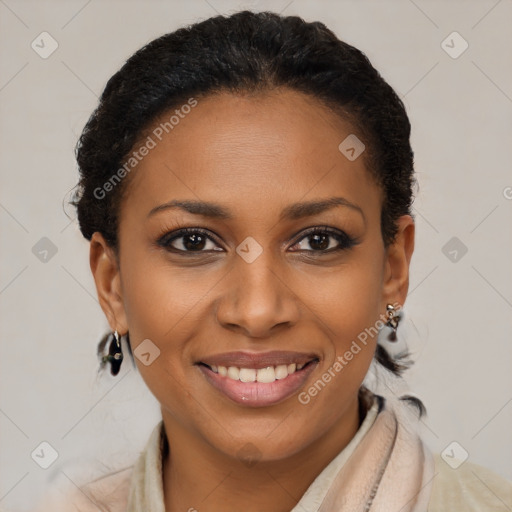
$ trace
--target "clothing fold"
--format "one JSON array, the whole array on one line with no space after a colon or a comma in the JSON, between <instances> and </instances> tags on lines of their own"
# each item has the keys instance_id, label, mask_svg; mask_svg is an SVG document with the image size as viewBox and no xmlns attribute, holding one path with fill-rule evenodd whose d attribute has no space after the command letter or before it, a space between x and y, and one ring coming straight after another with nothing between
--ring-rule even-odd
<instances>
[{"instance_id":1,"label":"clothing fold","mask_svg":"<svg viewBox=\"0 0 512 512\"><path fill-rule=\"evenodd\" d=\"M372 426L366 433L347 461L340 467L335 479L331 482L318 512L358 512L375 511L426 512L431 491L430 483L434 475L434 461L433 456L421 439L415 427L416 419L404 410L399 412L400 407L393 406L389 400L385 400Z\"/></svg>"},{"instance_id":2,"label":"clothing fold","mask_svg":"<svg viewBox=\"0 0 512 512\"><path fill-rule=\"evenodd\" d=\"M437 453L433 456L420 437L420 422L417 412L405 402L391 397L369 394L361 400L360 426L348 444L332 459L312 482L291 512L444 512L448 510L452 512L510 512L512 508L512 483L485 467L466 461L459 461L457 465L449 464ZM165 512L163 481L163 462L172 448L172 440L167 440L162 419L155 427L134 465L103 476L78 488L67 481L64 489L57 488L34 512L68 512L75 509L84 512Z\"/></svg>"},{"instance_id":3,"label":"clothing fold","mask_svg":"<svg viewBox=\"0 0 512 512\"><path fill-rule=\"evenodd\" d=\"M326 467L314 480L304 495L291 512L388 512L423 512L427 510L434 470L433 456L420 438L417 428L418 417L403 403L395 403L379 395L373 395L373 401L353 439ZM134 468L127 512L165 512L162 473L162 458L166 445L165 431L162 420L153 430L147 446Z\"/></svg>"}]
</instances>

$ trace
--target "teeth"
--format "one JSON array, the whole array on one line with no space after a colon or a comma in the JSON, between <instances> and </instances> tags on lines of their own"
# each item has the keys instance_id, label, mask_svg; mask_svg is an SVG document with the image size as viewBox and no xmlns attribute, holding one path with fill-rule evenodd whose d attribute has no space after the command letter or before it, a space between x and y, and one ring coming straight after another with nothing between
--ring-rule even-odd
<instances>
[{"instance_id":1,"label":"teeth","mask_svg":"<svg viewBox=\"0 0 512 512\"><path fill-rule=\"evenodd\" d=\"M274 367L271 366L266 368L258 369L257 374L257 382L264 383L271 383L275 381L275 372Z\"/></svg>"},{"instance_id":2,"label":"teeth","mask_svg":"<svg viewBox=\"0 0 512 512\"><path fill-rule=\"evenodd\" d=\"M240 369L236 367L229 367L227 370L227 377L232 379L235 380L239 380L240 373Z\"/></svg>"},{"instance_id":3,"label":"teeth","mask_svg":"<svg viewBox=\"0 0 512 512\"><path fill-rule=\"evenodd\" d=\"M280 365L276 367L275 371L275 375L276 379L280 380L286 378L288 375L288 370L287 365Z\"/></svg>"},{"instance_id":4,"label":"teeth","mask_svg":"<svg viewBox=\"0 0 512 512\"><path fill-rule=\"evenodd\" d=\"M241 382L255 382L256 378L257 370L254 369L242 368L239 371L239 378Z\"/></svg>"},{"instance_id":5,"label":"teeth","mask_svg":"<svg viewBox=\"0 0 512 512\"><path fill-rule=\"evenodd\" d=\"M270 366L265 368L258 369L218 366L212 365L211 367L212 371L220 375L234 380L238 380L245 383L249 382L270 383L274 382L276 380L281 380L301 369L306 365L292 363L287 365Z\"/></svg>"}]
</instances>

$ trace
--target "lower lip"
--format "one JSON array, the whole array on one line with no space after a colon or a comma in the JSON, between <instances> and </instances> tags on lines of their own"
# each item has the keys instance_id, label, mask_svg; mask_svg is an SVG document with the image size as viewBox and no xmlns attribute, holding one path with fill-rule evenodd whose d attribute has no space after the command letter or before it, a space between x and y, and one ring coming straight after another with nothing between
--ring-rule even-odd
<instances>
[{"instance_id":1,"label":"lower lip","mask_svg":"<svg viewBox=\"0 0 512 512\"><path fill-rule=\"evenodd\" d=\"M271 383L265 383L253 382L245 383L222 376L203 365L197 365L210 384L220 391L226 396L238 404L250 407L263 407L276 404L288 398L296 393L302 387L309 376L317 366L318 362L314 361L306 366L283 379L276 380Z\"/></svg>"}]
</instances>

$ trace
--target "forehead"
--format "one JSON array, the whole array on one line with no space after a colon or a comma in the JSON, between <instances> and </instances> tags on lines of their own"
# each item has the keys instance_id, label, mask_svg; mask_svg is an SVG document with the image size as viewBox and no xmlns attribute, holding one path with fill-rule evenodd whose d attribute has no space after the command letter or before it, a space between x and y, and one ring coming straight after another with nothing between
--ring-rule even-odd
<instances>
[{"instance_id":1,"label":"forehead","mask_svg":"<svg viewBox=\"0 0 512 512\"><path fill-rule=\"evenodd\" d=\"M330 195L336 191L351 197L353 201L370 200L369 194L376 192L374 183L365 167L363 155L351 162L339 149L339 144L356 131L353 126L313 97L288 89L278 89L271 92L237 95L225 92L196 99L195 107L177 107L159 116L144 134L139 143L152 147L138 163L130 181L128 202L149 211L156 203L168 201L174 197L210 200L221 197L232 202L237 200L254 205L264 201L276 200L282 203L283 196L293 196L295 200Z\"/></svg>"}]
</instances>

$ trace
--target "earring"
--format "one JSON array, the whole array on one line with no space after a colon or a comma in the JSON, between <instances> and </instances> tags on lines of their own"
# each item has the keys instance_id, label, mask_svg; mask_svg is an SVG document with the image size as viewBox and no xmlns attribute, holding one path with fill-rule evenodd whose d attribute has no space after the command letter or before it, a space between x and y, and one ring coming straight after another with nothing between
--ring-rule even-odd
<instances>
[{"instance_id":1,"label":"earring","mask_svg":"<svg viewBox=\"0 0 512 512\"><path fill-rule=\"evenodd\" d=\"M111 366L111 374L115 376L118 374L123 360L123 354L119 335L117 330L116 330L108 336L111 340L107 339L107 343L110 341L108 352L108 355L102 357L102 361L105 365L105 363L109 362Z\"/></svg>"},{"instance_id":2,"label":"earring","mask_svg":"<svg viewBox=\"0 0 512 512\"><path fill-rule=\"evenodd\" d=\"M388 319L386 325L392 329L392 332L388 336L388 340L392 342L397 342L397 330L400 319L400 316L396 313L396 309L391 303L386 305Z\"/></svg>"}]
</instances>

